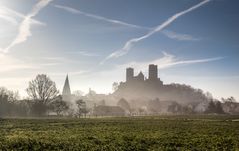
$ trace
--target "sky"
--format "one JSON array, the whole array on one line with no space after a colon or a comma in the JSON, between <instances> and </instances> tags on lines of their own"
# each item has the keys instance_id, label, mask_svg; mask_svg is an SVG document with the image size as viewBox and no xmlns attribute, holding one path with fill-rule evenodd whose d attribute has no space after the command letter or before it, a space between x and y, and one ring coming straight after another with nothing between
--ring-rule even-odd
<instances>
[{"instance_id":1,"label":"sky","mask_svg":"<svg viewBox=\"0 0 239 151\"><path fill-rule=\"evenodd\" d=\"M125 68L134 67L136 76L140 70L147 76L148 64L157 64L159 69L159 77L166 84L177 83L190 85L195 88L199 88L206 92L210 92L216 98L233 96L239 100L239 29L239 0L233 0L111 0L0 0L0 86L19 92L21 96L27 96L25 91L30 80L34 79L37 74L48 74L52 80L56 82L57 87L61 92L67 74L68 74L72 91L80 90L86 93L90 87L98 93L112 93L112 82L125 81Z\"/></svg>"}]
</instances>

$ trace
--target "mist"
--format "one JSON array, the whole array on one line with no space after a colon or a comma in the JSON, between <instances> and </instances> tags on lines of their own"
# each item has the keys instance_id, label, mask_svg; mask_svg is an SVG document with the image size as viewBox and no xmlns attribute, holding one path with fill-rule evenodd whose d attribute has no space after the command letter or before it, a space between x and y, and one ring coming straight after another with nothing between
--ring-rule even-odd
<instances>
[{"instance_id":1,"label":"mist","mask_svg":"<svg viewBox=\"0 0 239 151\"><path fill-rule=\"evenodd\" d=\"M89 89L89 92L85 94L82 91L78 90L71 92L69 77L67 74L62 93L57 89L54 81L52 81L50 77L44 74L37 75L36 78L29 82L29 86L26 90L28 97L24 99L20 99L19 93L8 90L2 86L0 89L0 117L53 117L76 118L116 116L138 116L161 115L209 114L239 114L239 104L234 97L227 98L223 98L220 100L216 99L208 92L204 92L203 90L194 88L189 85L173 83L171 84L164 84L158 76L158 70L157 65L150 64L148 70L148 78L141 71L139 74L135 75L133 68L126 68L126 82L114 82L112 85L113 93L107 94L98 94L93 90Z\"/></svg>"}]
</instances>

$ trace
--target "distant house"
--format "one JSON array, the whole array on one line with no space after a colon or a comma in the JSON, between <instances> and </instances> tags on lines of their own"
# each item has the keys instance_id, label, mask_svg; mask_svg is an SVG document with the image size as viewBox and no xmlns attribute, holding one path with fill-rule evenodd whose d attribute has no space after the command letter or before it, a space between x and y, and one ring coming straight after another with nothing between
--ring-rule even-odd
<instances>
[{"instance_id":1,"label":"distant house","mask_svg":"<svg viewBox=\"0 0 239 151\"><path fill-rule=\"evenodd\" d=\"M125 112L121 107L117 106L107 106L99 105L101 106L96 106L93 111L93 115L98 116L124 116L125 114Z\"/></svg>"}]
</instances>

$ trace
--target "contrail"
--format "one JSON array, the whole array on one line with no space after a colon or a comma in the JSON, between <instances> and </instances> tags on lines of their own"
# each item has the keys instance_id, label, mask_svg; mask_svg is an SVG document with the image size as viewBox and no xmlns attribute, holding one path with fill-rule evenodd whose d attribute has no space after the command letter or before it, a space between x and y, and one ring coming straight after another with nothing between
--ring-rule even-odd
<instances>
[{"instance_id":1,"label":"contrail","mask_svg":"<svg viewBox=\"0 0 239 151\"><path fill-rule=\"evenodd\" d=\"M33 8L29 14L26 15L24 19L21 23L19 27L17 36L15 38L10 44L10 45L5 48L6 49L0 50L5 53L6 53L13 47L18 44L23 42L27 40L28 37L31 36L31 31L30 31L32 20L32 18L38 14L41 10L42 9L48 5L51 1L54 1L52 0L40 0Z\"/></svg>"},{"instance_id":2,"label":"contrail","mask_svg":"<svg viewBox=\"0 0 239 151\"><path fill-rule=\"evenodd\" d=\"M84 12L80 11L79 9L75 9L70 7L59 5L54 5L54 7L61 9L62 9L69 12L73 14L77 14L84 15L84 16L99 20L107 22L114 24L122 25L125 26L133 28L143 29L144 30L151 31L154 29L152 28L143 26L132 24L117 20L113 19L111 19L97 15ZM167 30L163 30L162 33L164 35L171 39L174 39L182 41L195 41L200 40L198 39L186 34L182 34L176 33L172 31Z\"/></svg>"},{"instance_id":3,"label":"contrail","mask_svg":"<svg viewBox=\"0 0 239 151\"><path fill-rule=\"evenodd\" d=\"M168 26L178 18L202 6L211 1L212 0L204 0L198 4L189 8L190 9L185 10L174 15L169 18L164 22L160 25L155 28L146 34L140 37L131 39L125 43L124 47L121 49L114 52L105 58L101 63L102 64L107 60L113 58L117 58L121 56L126 55L133 46L136 43L147 38L160 31L161 31Z\"/></svg>"},{"instance_id":4,"label":"contrail","mask_svg":"<svg viewBox=\"0 0 239 151\"><path fill-rule=\"evenodd\" d=\"M26 16L18 12L6 7L7 6L0 6L0 18L1 18L9 22L14 25L17 25L17 20L13 17L12 17L13 15L20 18L24 19L25 17ZM32 23L40 25L45 25L45 24L39 21L32 19Z\"/></svg>"},{"instance_id":5,"label":"contrail","mask_svg":"<svg viewBox=\"0 0 239 151\"><path fill-rule=\"evenodd\" d=\"M111 19L97 15L88 13L81 11L80 10L65 6L58 5L54 5L54 7L65 10L74 14L78 14L86 16L92 18L99 20L108 22L113 24L117 24L129 27L141 29L152 30L151 28L141 26L133 24L127 23L122 21Z\"/></svg>"},{"instance_id":6,"label":"contrail","mask_svg":"<svg viewBox=\"0 0 239 151\"><path fill-rule=\"evenodd\" d=\"M217 57L213 58L209 58L203 59L192 60L188 60L178 61L167 64L164 65L166 66L173 66L183 64L190 64L203 63L215 61L224 59L224 57Z\"/></svg>"},{"instance_id":7,"label":"contrail","mask_svg":"<svg viewBox=\"0 0 239 151\"><path fill-rule=\"evenodd\" d=\"M167 37L171 39L174 39L180 41L199 41L200 39L199 38L195 38L190 35L186 34L181 34L168 30L162 30L161 33L165 35Z\"/></svg>"},{"instance_id":8,"label":"contrail","mask_svg":"<svg viewBox=\"0 0 239 151\"><path fill-rule=\"evenodd\" d=\"M17 23L16 19L9 15L9 11L5 8L6 7L0 6L0 19L2 19L14 25L18 24Z\"/></svg>"}]
</instances>

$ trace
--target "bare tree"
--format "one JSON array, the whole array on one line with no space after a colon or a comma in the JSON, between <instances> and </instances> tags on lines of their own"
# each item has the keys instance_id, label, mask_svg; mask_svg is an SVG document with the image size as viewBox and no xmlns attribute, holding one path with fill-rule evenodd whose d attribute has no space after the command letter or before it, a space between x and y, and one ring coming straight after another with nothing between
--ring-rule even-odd
<instances>
[{"instance_id":1,"label":"bare tree","mask_svg":"<svg viewBox=\"0 0 239 151\"><path fill-rule=\"evenodd\" d=\"M7 89L3 87L0 87L0 117L3 116L18 116L18 112L17 108L21 106L18 106L19 95L18 92L15 92Z\"/></svg>"},{"instance_id":2,"label":"bare tree","mask_svg":"<svg viewBox=\"0 0 239 151\"><path fill-rule=\"evenodd\" d=\"M118 90L119 84L120 83L114 82L112 85L112 89L115 93L116 90Z\"/></svg>"},{"instance_id":3,"label":"bare tree","mask_svg":"<svg viewBox=\"0 0 239 151\"><path fill-rule=\"evenodd\" d=\"M85 114L85 117L87 113L86 104L82 99L80 99L76 101L77 109L77 114L79 118L82 114Z\"/></svg>"},{"instance_id":4,"label":"bare tree","mask_svg":"<svg viewBox=\"0 0 239 151\"><path fill-rule=\"evenodd\" d=\"M221 98L222 102L224 103L228 102L232 103L235 102L233 103L237 102L235 98L232 96L231 97L224 99L226 98Z\"/></svg>"},{"instance_id":5,"label":"bare tree","mask_svg":"<svg viewBox=\"0 0 239 151\"><path fill-rule=\"evenodd\" d=\"M59 96L53 100L50 104L52 111L54 112L59 116L63 114L63 113L69 109L69 104L66 103L68 102L65 102L62 98L62 96Z\"/></svg>"},{"instance_id":6,"label":"bare tree","mask_svg":"<svg viewBox=\"0 0 239 151\"><path fill-rule=\"evenodd\" d=\"M55 82L52 81L47 75L43 74L38 74L35 79L29 82L29 85L27 89L26 90L30 98L34 100L39 100L43 102L45 104L47 103L58 95L59 91L57 90Z\"/></svg>"},{"instance_id":7,"label":"bare tree","mask_svg":"<svg viewBox=\"0 0 239 151\"><path fill-rule=\"evenodd\" d=\"M224 114L224 112L220 101L217 100L213 101L215 100L211 100L208 105L208 107L206 111L205 112L205 113L209 113L209 114L213 113L220 114Z\"/></svg>"},{"instance_id":8,"label":"bare tree","mask_svg":"<svg viewBox=\"0 0 239 151\"><path fill-rule=\"evenodd\" d=\"M51 102L52 99L58 96L59 91L57 90L55 82L52 81L47 75L43 74L38 74L35 79L29 82L29 85L27 89L26 90L29 96L34 102L34 109L32 110L38 110L37 113L37 114L41 114L45 112L46 112L47 105Z\"/></svg>"}]
</instances>

